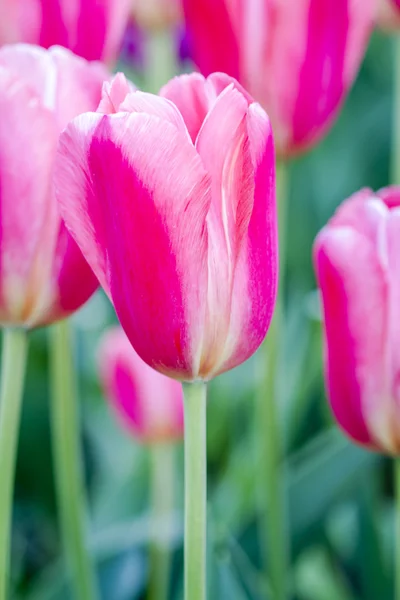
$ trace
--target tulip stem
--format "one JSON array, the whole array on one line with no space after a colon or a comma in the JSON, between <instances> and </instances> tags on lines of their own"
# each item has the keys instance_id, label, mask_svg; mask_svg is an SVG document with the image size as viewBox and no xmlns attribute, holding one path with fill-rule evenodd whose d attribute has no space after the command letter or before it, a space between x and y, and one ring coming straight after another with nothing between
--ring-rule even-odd
<instances>
[{"instance_id":1,"label":"tulip stem","mask_svg":"<svg viewBox=\"0 0 400 600\"><path fill-rule=\"evenodd\" d=\"M85 600L92 600L98 597L95 574L85 543L85 516L86 508L79 435L79 418L76 383L73 361L71 333L69 324L66 320L51 326L50 331L50 357L52 396L51 410L53 457L60 524L65 557L69 570L74 591L73 597Z\"/></svg>"},{"instance_id":2,"label":"tulip stem","mask_svg":"<svg viewBox=\"0 0 400 600\"><path fill-rule=\"evenodd\" d=\"M154 528L150 551L150 576L148 600L167 600L169 589L171 558L171 541L172 537L171 522L174 506L175 472L175 443L154 443L150 449L151 469L151 486L153 521Z\"/></svg>"},{"instance_id":3,"label":"tulip stem","mask_svg":"<svg viewBox=\"0 0 400 600\"><path fill-rule=\"evenodd\" d=\"M277 164L277 187L280 242L280 287L273 319L266 339L258 355L256 364L258 385L256 401L256 405L257 475L259 489L258 498L260 505L260 542L262 558L273 594L273 600L286 600L288 587L289 538L287 524L286 504L284 494L284 466L278 408L280 402L278 386L283 329L283 283L285 268L286 210L286 181L285 164Z\"/></svg>"},{"instance_id":4,"label":"tulip stem","mask_svg":"<svg viewBox=\"0 0 400 600\"><path fill-rule=\"evenodd\" d=\"M190 384L183 384L184 396L185 438L185 507L184 560L185 600L206 600L206 521L207 517L206 502L207 471L206 466L206 383L197 382Z\"/></svg>"},{"instance_id":5,"label":"tulip stem","mask_svg":"<svg viewBox=\"0 0 400 600\"><path fill-rule=\"evenodd\" d=\"M395 563L394 567L395 595L394 594L395 600L400 600L400 459L396 458L394 461L394 475L395 497L396 516L395 533Z\"/></svg>"},{"instance_id":6,"label":"tulip stem","mask_svg":"<svg viewBox=\"0 0 400 600\"><path fill-rule=\"evenodd\" d=\"M0 402L0 472L1 476L0 497L0 600L5 600L10 597L7 590L10 571L10 552L13 492L19 428L20 421L28 344L26 332L22 329L5 329L3 333L3 341L1 375Z\"/></svg>"},{"instance_id":7,"label":"tulip stem","mask_svg":"<svg viewBox=\"0 0 400 600\"><path fill-rule=\"evenodd\" d=\"M172 31L169 29L158 31L154 31L149 36L147 48L147 66L146 91L153 93L158 93L161 87L171 78L175 76L177 72L175 38Z\"/></svg>"},{"instance_id":8,"label":"tulip stem","mask_svg":"<svg viewBox=\"0 0 400 600\"><path fill-rule=\"evenodd\" d=\"M399 108L400 96L400 35L393 36L394 52L394 78L393 101L393 125L392 130L393 134L392 146L391 169L391 184L400 185L400 112Z\"/></svg>"}]
</instances>

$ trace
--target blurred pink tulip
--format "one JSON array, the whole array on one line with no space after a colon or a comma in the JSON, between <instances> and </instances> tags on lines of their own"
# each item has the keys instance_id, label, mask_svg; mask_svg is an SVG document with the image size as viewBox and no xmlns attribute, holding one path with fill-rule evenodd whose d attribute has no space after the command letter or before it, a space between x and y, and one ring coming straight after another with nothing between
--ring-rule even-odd
<instances>
[{"instance_id":1,"label":"blurred pink tulip","mask_svg":"<svg viewBox=\"0 0 400 600\"><path fill-rule=\"evenodd\" d=\"M98 284L93 274L61 220L54 193L52 177L58 137L68 121L84 110L95 109L100 99L102 82L109 75L100 64L90 64L58 46L49 50L27 45L13 45L0 49L0 296L0 324L22 325L30 327L49 323L65 317L81 306L95 290Z\"/></svg>"},{"instance_id":2,"label":"blurred pink tulip","mask_svg":"<svg viewBox=\"0 0 400 600\"><path fill-rule=\"evenodd\" d=\"M383 29L389 31L395 31L400 29L400 0L379 0L378 21L378 25Z\"/></svg>"},{"instance_id":3,"label":"blurred pink tulip","mask_svg":"<svg viewBox=\"0 0 400 600\"><path fill-rule=\"evenodd\" d=\"M271 119L278 154L286 156L308 149L326 133L356 75L364 53L375 16L375 0L182 0L192 45L192 57L204 76L214 71L223 71L238 79L267 111Z\"/></svg>"},{"instance_id":4,"label":"blurred pink tulip","mask_svg":"<svg viewBox=\"0 0 400 600\"><path fill-rule=\"evenodd\" d=\"M113 62L116 58L127 23L131 6L131 0L0 0L0 44L23 42L37 44L46 48L56 44L68 48L78 55L88 60L101 60L107 62Z\"/></svg>"},{"instance_id":5,"label":"blurred pink tulip","mask_svg":"<svg viewBox=\"0 0 400 600\"><path fill-rule=\"evenodd\" d=\"M346 201L316 239L314 251L316 273L322 295L325 332L326 376L328 393L333 412L339 424L351 438L360 443L390 454L400 454L400 318L400 187L391 187L374 194L370 189L364 189Z\"/></svg>"},{"instance_id":6,"label":"blurred pink tulip","mask_svg":"<svg viewBox=\"0 0 400 600\"><path fill-rule=\"evenodd\" d=\"M143 362L132 347L122 328L115 327L104 334L100 347L99 372L106 396L117 416L127 430L140 440L149 443L174 441L182 439L184 427L183 414L183 398L182 385L178 382L162 375Z\"/></svg>"},{"instance_id":7,"label":"blurred pink tulip","mask_svg":"<svg viewBox=\"0 0 400 600\"><path fill-rule=\"evenodd\" d=\"M86 114L74 120L61 135L56 177L61 210L68 227L113 303L120 321L134 348L143 360L162 373L181 380L208 379L239 364L252 355L265 337L273 311L277 284L277 250L274 153L270 124L266 113L229 77L215 73L207 81L197 73L176 78L163 88L161 97L139 92L129 92L121 102L122 75L105 89L105 102L117 115Z\"/></svg>"}]
</instances>

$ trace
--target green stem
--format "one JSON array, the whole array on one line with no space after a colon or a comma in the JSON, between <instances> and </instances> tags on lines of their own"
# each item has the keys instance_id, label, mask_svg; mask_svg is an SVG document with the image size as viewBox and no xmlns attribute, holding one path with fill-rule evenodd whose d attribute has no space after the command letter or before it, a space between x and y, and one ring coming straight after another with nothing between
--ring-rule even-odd
<instances>
[{"instance_id":1,"label":"green stem","mask_svg":"<svg viewBox=\"0 0 400 600\"><path fill-rule=\"evenodd\" d=\"M154 529L150 551L150 579L148 600L168 600L171 559L171 520L174 507L175 467L175 443L168 444L155 444L150 448L151 468L151 491Z\"/></svg>"},{"instance_id":2,"label":"green stem","mask_svg":"<svg viewBox=\"0 0 400 600\"><path fill-rule=\"evenodd\" d=\"M274 316L266 339L258 354L256 366L258 385L256 403L257 477L259 486L260 518L260 542L264 568L268 575L274 600L286 600L288 592L288 570L289 540L287 528L286 504L284 494L284 475L278 407L280 403L278 386L283 329L283 291L282 287L285 271L286 207L286 188L285 165L279 164L277 174L277 180L280 245L280 286Z\"/></svg>"},{"instance_id":3,"label":"green stem","mask_svg":"<svg viewBox=\"0 0 400 600\"><path fill-rule=\"evenodd\" d=\"M185 425L185 529L184 560L185 600L205 600L206 596L206 488L207 483L206 466L206 383L193 383L191 384L183 384L184 393Z\"/></svg>"},{"instance_id":4,"label":"green stem","mask_svg":"<svg viewBox=\"0 0 400 600\"><path fill-rule=\"evenodd\" d=\"M5 600L9 597L7 589L10 572L10 551L13 492L19 427L20 421L28 344L26 332L22 329L6 329L3 333L3 341L0 398L0 470L1 478L0 501L0 600Z\"/></svg>"},{"instance_id":5,"label":"green stem","mask_svg":"<svg viewBox=\"0 0 400 600\"><path fill-rule=\"evenodd\" d=\"M392 130L393 134L392 147L391 172L391 183L393 184L400 185L400 110L399 106L400 100L400 35L393 36L394 52L394 77L393 100L393 125Z\"/></svg>"},{"instance_id":6,"label":"green stem","mask_svg":"<svg viewBox=\"0 0 400 600\"><path fill-rule=\"evenodd\" d=\"M149 35L147 45L147 64L146 90L153 93L158 93L162 85L177 74L176 55L175 38L170 29L164 29L162 30L153 32Z\"/></svg>"},{"instance_id":7,"label":"green stem","mask_svg":"<svg viewBox=\"0 0 400 600\"><path fill-rule=\"evenodd\" d=\"M82 458L79 445L79 421L76 384L72 352L72 342L69 324L66 320L51 326L50 352L52 395L51 409L54 468L56 480L58 507L65 557L70 571L74 597L83 600L92 600L98 597L95 575L86 546L85 533L86 500L84 490L82 466Z\"/></svg>"},{"instance_id":8,"label":"green stem","mask_svg":"<svg viewBox=\"0 0 400 600\"><path fill-rule=\"evenodd\" d=\"M400 459L394 459L394 468L395 490L396 521L395 530L395 596L395 600L400 600Z\"/></svg>"}]
</instances>

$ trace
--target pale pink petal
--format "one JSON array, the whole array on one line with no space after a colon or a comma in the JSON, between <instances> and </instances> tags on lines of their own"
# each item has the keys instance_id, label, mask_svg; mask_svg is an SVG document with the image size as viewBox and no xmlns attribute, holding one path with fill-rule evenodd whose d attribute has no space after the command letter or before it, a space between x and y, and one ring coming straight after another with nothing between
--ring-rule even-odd
<instances>
[{"instance_id":1,"label":"pale pink petal","mask_svg":"<svg viewBox=\"0 0 400 600\"><path fill-rule=\"evenodd\" d=\"M97 112L104 114L112 114L118 112L122 103L128 94L136 90L135 86L128 80L126 78L124 74L119 72L115 75L111 81L104 81L102 89L102 97Z\"/></svg>"},{"instance_id":2,"label":"pale pink petal","mask_svg":"<svg viewBox=\"0 0 400 600\"><path fill-rule=\"evenodd\" d=\"M354 439L360 443L373 446L378 440L375 417L389 396L387 373L388 290L384 270L373 245L366 237L348 227L334 227L328 226L318 235L314 249L315 265L323 302L325 333L325 346L328 392L333 412L341 427Z\"/></svg>"},{"instance_id":3,"label":"pale pink petal","mask_svg":"<svg viewBox=\"0 0 400 600\"><path fill-rule=\"evenodd\" d=\"M205 221L210 202L209 179L194 148L186 137L171 124L149 115L134 113L110 116L85 116L77 119L62 133L57 171L59 188L64 190L61 207L66 223L94 271L109 290L119 318L134 348L146 362L165 373L173 372L175 377L197 376L199 345L203 329L207 283L207 236ZM77 219L77 210L82 216Z\"/></svg>"},{"instance_id":4,"label":"pale pink petal","mask_svg":"<svg viewBox=\"0 0 400 600\"><path fill-rule=\"evenodd\" d=\"M164 442L182 439L183 435L183 397L181 384L165 376L150 368L137 354L132 347L123 330L116 327L106 332L101 341L99 366L100 375L108 398L122 423L137 438L148 443Z\"/></svg>"},{"instance_id":5,"label":"pale pink petal","mask_svg":"<svg viewBox=\"0 0 400 600\"><path fill-rule=\"evenodd\" d=\"M52 252L56 242L56 232L48 231L48 222L52 222L51 207L51 188L52 158L55 151L58 132L54 116L38 102L34 94L29 88L0 66L0 115L7 115L0 120L0 190L1 218L0 222L1 290L1 319L7 314L9 322L20 322L30 316L36 301L37 288L41 289L47 280L51 266ZM46 247L46 252L39 251L39 247Z\"/></svg>"},{"instance_id":6,"label":"pale pink petal","mask_svg":"<svg viewBox=\"0 0 400 600\"><path fill-rule=\"evenodd\" d=\"M132 113L136 112L156 116L171 123L173 125L186 136L188 136L188 132L182 116L174 103L165 98L162 98L153 94L137 91L127 95L118 109L122 112L128 112Z\"/></svg>"}]
</instances>

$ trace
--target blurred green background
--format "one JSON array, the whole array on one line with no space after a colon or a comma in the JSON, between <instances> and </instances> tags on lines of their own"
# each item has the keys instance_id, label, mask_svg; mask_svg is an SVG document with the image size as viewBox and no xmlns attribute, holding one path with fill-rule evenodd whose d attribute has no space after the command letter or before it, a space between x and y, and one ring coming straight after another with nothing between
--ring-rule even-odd
<instances>
[{"instance_id":1,"label":"blurred green background","mask_svg":"<svg viewBox=\"0 0 400 600\"><path fill-rule=\"evenodd\" d=\"M381 187L388 183L391 139L394 39L375 32L356 83L333 130L315 150L291 163L285 310L285 341L280 363L279 407L286 460L282 467L287 473L287 500L290 519L293 598L300 600L384 600L392 597L392 556L394 521L391 462L351 445L333 424L325 396L322 375L321 338L318 301L311 259L313 239L341 201L362 186ZM149 497L148 448L138 445L118 428L103 398L97 379L96 352L101 331L116 320L112 308L103 293L99 292L73 319L79 372L84 466L89 499L90 549L97 562L103 597L108 600L132 600L145 597L148 573ZM268 599L267 585L260 571L257 496L254 393L255 381L254 359L211 383L208 409L209 599ZM72 598L60 558L60 538L57 524L50 441L47 331L39 330L32 333L17 467L13 530L13 577L17 599L56 600ZM171 598L182 598L182 480L177 482L177 505ZM182 448L177 449L177 465L182 477Z\"/></svg>"}]
</instances>

